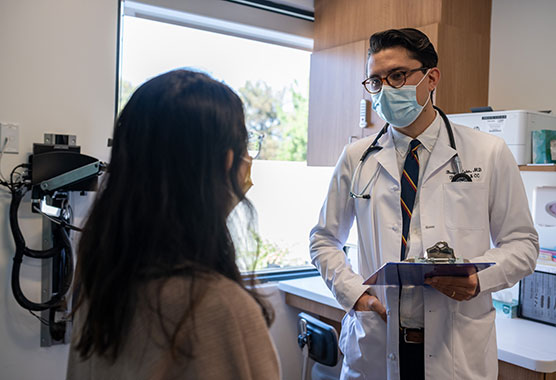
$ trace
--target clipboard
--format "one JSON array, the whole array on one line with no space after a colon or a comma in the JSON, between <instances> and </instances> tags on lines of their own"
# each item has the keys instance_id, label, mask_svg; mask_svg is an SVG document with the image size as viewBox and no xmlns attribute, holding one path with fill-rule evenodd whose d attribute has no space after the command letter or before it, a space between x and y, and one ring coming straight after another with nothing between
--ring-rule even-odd
<instances>
[{"instance_id":1,"label":"clipboard","mask_svg":"<svg viewBox=\"0 0 556 380\"><path fill-rule=\"evenodd\" d=\"M382 266L369 277L363 284L366 285L395 285L399 286L412 285L425 285L424 280L429 277L438 276L468 276L496 264L492 262L470 263L472 262L452 263L406 262L388 262Z\"/></svg>"}]
</instances>

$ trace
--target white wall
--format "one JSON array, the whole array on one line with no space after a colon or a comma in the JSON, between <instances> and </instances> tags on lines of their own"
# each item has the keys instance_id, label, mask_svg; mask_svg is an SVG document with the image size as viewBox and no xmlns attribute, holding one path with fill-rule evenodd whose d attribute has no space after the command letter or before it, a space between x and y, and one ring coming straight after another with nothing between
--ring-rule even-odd
<instances>
[{"instance_id":1,"label":"white wall","mask_svg":"<svg viewBox=\"0 0 556 380\"><path fill-rule=\"evenodd\" d=\"M0 121L16 123L20 126L20 155L4 155L2 162L3 173L9 172L16 164L26 161L34 142L42 142L44 132L75 133L82 152L105 160L109 160L109 150L105 144L112 133L116 76L117 0L56 0L0 0ZM14 247L8 224L9 194L0 191L0 337L0 379L63 379L65 375L68 345L60 345L47 348L40 348L40 327L38 321L16 304L11 293L10 280ZM284 380L298 378L301 371L301 354L296 343L296 316L298 311L285 305L283 298L275 284L267 286L268 290L274 290L270 299L275 308L277 317L271 331L281 357ZM41 219L30 213L29 201L22 203L20 211L20 224L30 247L40 249ZM40 300L40 262L25 259L21 277L23 291L33 300ZM76 215L79 220L85 215L87 202L78 197Z\"/></svg>"},{"instance_id":2,"label":"white wall","mask_svg":"<svg viewBox=\"0 0 556 380\"><path fill-rule=\"evenodd\" d=\"M115 90L117 0L78 1L74 0L0 0L0 121L18 123L20 134L19 155L3 155L2 170L6 174L18 163L25 162L34 142L43 142L43 133L50 132L77 134L77 143L82 146L82 152L107 160L109 153L106 143L112 132ZM0 320L0 377L4 379L61 379L65 376L67 345L40 349L38 321L16 304L11 293L10 281L14 246L8 226L9 197L3 190L0 196ZM21 225L29 245L34 248L40 248L41 220L30 213L29 201L22 204L20 212ZM39 300L40 282L40 264L34 260L25 260L22 275L22 287L30 299Z\"/></svg>"},{"instance_id":3,"label":"white wall","mask_svg":"<svg viewBox=\"0 0 556 380\"><path fill-rule=\"evenodd\" d=\"M551 110L556 114L556 75L552 74L556 60L556 50L553 43L556 38L556 0L532 0L528 1L512 0L492 0L492 9L489 88L489 103L495 110L510 109ZM556 186L556 172L522 172L522 176L531 208L533 191L536 186ZM537 226L540 245L546 247L556 247L556 228ZM517 299L518 291L517 286L512 289L513 297Z\"/></svg>"},{"instance_id":4,"label":"white wall","mask_svg":"<svg viewBox=\"0 0 556 380\"><path fill-rule=\"evenodd\" d=\"M490 52L489 103L494 109L522 109L541 110L552 109L556 114L556 76L554 70L556 59L555 41L556 37L556 0L492 0L492 14Z\"/></svg>"},{"instance_id":5,"label":"white wall","mask_svg":"<svg viewBox=\"0 0 556 380\"><path fill-rule=\"evenodd\" d=\"M490 63L489 104L495 109L507 109L552 110L556 115L556 77L555 73L556 51L555 47L556 33L556 1L552 0L492 0L491 46ZM556 185L556 172L538 173L523 172L522 177L531 203L534 186L549 185ZM538 228L541 246L556 246L555 228Z\"/></svg>"}]
</instances>

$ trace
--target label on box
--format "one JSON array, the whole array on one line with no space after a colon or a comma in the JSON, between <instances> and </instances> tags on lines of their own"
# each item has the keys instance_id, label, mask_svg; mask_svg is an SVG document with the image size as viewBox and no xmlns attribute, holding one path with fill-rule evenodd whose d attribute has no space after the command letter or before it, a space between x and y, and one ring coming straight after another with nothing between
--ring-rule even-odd
<instances>
[{"instance_id":1,"label":"label on box","mask_svg":"<svg viewBox=\"0 0 556 380\"><path fill-rule=\"evenodd\" d=\"M491 133L502 133L504 125L505 125L506 119L493 119L487 121L488 128L488 132Z\"/></svg>"}]
</instances>

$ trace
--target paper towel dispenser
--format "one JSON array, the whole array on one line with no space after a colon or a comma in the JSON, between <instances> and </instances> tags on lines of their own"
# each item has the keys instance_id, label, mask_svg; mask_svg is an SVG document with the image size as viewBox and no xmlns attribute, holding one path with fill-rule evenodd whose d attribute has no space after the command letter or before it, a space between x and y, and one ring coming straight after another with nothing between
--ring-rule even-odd
<instances>
[{"instance_id":1,"label":"paper towel dispenser","mask_svg":"<svg viewBox=\"0 0 556 380\"><path fill-rule=\"evenodd\" d=\"M447 115L451 122L469 127L498 136L503 138L516 159L518 165L523 165L532 163L531 136L532 131L545 129L552 130L556 130L556 115L533 111L523 110L511 110L509 111L502 111L471 113L457 114Z\"/></svg>"},{"instance_id":2,"label":"paper towel dispenser","mask_svg":"<svg viewBox=\"0 0 556 380\"><path fill-rule=\"evenodd\" d=\"M556 186L538 186L533 191L533 216L535 224L545 227L552 227L556 226Z\"/></svg>"}]
</instances>

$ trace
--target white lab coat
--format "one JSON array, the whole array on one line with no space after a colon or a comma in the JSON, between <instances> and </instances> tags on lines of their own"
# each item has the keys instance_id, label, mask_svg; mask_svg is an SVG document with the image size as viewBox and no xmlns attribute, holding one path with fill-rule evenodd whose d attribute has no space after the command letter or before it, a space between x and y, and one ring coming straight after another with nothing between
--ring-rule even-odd
<instances>
[{"instance_id":1,"label":"white lab coat","mask_svg":"<svg viewBox=\"0 0 556 380\"><path fill-rule=\"evenodd\" d=\"M438 139L431 154L421 182L419 201L423 250L445 240L455 251L456 256L478 262L496 262L494 266L479 273L480 293L470 301L458 302L427 286L424 290L425 358L425 375L428 380L461 379L496 379L498 369L494 311L490 292L509 287L534 270L538 253L538 235L533 225L524 188L516 162L502 139L463 126L453 125L456 144L464 170L469 170L474 182L451 183L452 159L456 152L450 145L446 128L442 125ZM338 301L347 312L342 323L340 347L345 356L341 379L399 379L398 344L398 287L371 287L369 291L377 296L387 309L388 323L384 323L375 312L354 312L355 301L369 288L361 283L385 262L400 261L402 215L400 208L400 177L392 135L390 130L378 141L383 149L370 155L366 160L356 181L355 192L360 191L371 178L370 200L350 198L349 193L353 173L362 154L375 137L365 138L347 146L338 161L318 223L311 232L311 258ZM346 261L342 249L355 217L357 221L359 273L354 273Z\"/></svg>"}]
</instances>

